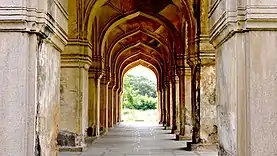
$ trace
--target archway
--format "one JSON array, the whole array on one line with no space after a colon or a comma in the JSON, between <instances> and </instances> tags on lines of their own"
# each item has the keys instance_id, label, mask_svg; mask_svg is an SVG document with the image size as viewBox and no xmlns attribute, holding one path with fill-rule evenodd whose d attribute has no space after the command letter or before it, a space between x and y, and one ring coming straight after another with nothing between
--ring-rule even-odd
<instances>
[{"instance_id":1,"label":"archway","mask_svg":"<svg viewBox=\"0 0 277 156\"><path fill-rule=\"evenodd\" d=\"M140 64L134 67L133 67L126 72L123 77L123 92L121 98L121 107L122 109L121 114L121 118L123 122L141 122L154 123L158 123L159 119L159 114L158 107L159 109L157 90L157 78L154 72L149 68L148 68L142 64Z\"/></svg>"}]
</instances>

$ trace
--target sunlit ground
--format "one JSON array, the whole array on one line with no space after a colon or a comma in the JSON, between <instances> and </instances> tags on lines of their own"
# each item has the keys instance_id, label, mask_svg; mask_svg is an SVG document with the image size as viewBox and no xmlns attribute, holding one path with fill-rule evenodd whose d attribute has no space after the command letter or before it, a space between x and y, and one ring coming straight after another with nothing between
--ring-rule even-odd
<instances>
[{"instance_id":1,"label":"sunlit ground","mask_svg":"<svg viewBox=\"0 0 277 156\"><path fill-rule=\"evenodd\" d=\"M151 123L155 123L155 124L159 122L158 119L159 119L158 115L158 113L159 115L158 110L149 110L143 111L137 110L123 109L122 112L122 118L123 122L140 122Z\"/></svg>"}]
</instances>

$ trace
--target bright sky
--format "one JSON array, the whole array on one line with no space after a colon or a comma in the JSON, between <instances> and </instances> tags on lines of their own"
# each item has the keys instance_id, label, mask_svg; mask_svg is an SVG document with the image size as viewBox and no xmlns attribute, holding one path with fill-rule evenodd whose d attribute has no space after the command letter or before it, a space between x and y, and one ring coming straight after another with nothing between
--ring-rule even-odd
<instances>
[{"instance_id":1,"label":"bright sky","mask_svg":"<svg viewBox=\"0 0 277 156\"><path fill-rule=\"evenodd\" d=\"M129 70L126 74L126 75L130 74L136 76L143 76L155 82L157 81L156 78L156 76L153 71L141 65L137 66Z\"/></svg>"}]
</instances>

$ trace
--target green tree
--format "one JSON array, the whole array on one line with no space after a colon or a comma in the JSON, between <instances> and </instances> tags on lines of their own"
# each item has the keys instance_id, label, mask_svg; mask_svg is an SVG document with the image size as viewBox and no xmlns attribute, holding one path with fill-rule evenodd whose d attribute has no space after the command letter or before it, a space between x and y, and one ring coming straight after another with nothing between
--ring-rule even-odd
<instances>
[{"instance_id":1,"label":"green tree","mask_svg":"<svg viewBox=\"0 0 277 156\"><path fill-rule=\"evenodd\" d=\"M124 80L124 85L123 104L123 108L133 109L142 110L156 109L157 107L157 103L156 86L155 82L152 81L146 78L147 77L139 76L127 75Z\"/></svg>"}]
</instances>

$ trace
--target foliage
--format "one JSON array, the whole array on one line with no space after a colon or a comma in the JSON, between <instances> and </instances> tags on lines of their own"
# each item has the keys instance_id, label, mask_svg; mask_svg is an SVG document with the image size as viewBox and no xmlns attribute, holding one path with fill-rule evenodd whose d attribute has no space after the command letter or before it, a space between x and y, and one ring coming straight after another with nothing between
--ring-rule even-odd
<instances>
[{"instance_id":1,"label":"foliage","mask_svg":"<svg viewBox=\"0 0 277 156\"><path fill-rule=\"evenodd\" d=\"M123 104L123 108L133 109L140 110L147 110L156 109L157 107L157 101L156 88L155 90L156 85L154 82L142 76L139 76L127 75L124 80L124 85Z\"/></svg>"}]
</instances>

